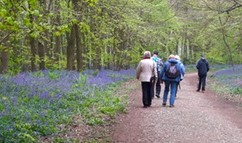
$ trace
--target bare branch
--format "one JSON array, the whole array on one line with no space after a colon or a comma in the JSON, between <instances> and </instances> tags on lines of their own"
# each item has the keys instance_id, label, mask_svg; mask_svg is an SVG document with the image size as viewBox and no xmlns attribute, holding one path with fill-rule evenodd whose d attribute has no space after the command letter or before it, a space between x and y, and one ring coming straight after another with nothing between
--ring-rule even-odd
<instances>
[{"instance_id":1,"label":"bare branch","mask_svg":"<svg viewBox=\"0 0 242 143\"><path fill-rule=\"evenodd\" d=\"M225 13L230 14L228 13L238 8L242 7L242 5L236 1L234 0L235 4L227 9L222 11L219 11L219 13Z\"/></svg>"},{"instance_id":2,"label":"bare branch","mask_svg":"<svg viewBox=\"0 0 242 143\"><path fill-rule=\"evenodd\" d=\"M2 40L1 38L0 44L6 40L13 32L13 31L9 33L4 37L3 38Z\"/></svg>"}]
</instances>

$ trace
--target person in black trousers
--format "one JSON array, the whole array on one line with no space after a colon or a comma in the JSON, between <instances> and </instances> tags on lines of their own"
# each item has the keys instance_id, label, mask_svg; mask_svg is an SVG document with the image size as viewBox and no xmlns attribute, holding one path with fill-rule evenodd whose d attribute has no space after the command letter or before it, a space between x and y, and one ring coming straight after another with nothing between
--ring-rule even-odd
<instances>
[{"instance_id":1,"label":"person in black trousers","mask_svg":"<svg viewBox=\"0 0 242 143\"><path fill-rule=\"evenodd\" d=\"M207 73L209 70L209 64L207 60L206 60L204 55L201 55L201 57L199 61L197 62L196 67L198 71L198 75L199 81L198 86L196 91L199 92L200 90L201 88L203 93L204 91L205 93L205 89L206 83Z\"/></svg>"},{"instance_id":2,"label":"person in black trousers","mask_svg":"<svg viewBox=\"0 0 242 143\"><path fill-rule=\"evenodd\" d=\"M136 69L136 77L140 82L141 80L142 93L142 97L143 107L146 108L151 106L152 102L152 97L153 95L151 85L152 87L152 79L158 78L157 77L157 73L155 64L151 58L151 54L150 51L145 51L144 54L143 58L139 63Z\"/></svg>"},{"instance_id":3,"label":"person in black trousers","mask_svg":"<svg viewBox=\"0 0 242 143\"><path fill-rule=\"evenodd\" d=\"M163 63L161 58L159 58L158 53L158 51L156 50L153 51L153 56L150 58L155 62L156 66L157 74L158 78L154 79L153 78L152 85L152 92L151 90L152 94L152 99L154 98L154 94L157 98L160 98L161 86L160 74L162 69Z\"/></svg>"}]
</instances>

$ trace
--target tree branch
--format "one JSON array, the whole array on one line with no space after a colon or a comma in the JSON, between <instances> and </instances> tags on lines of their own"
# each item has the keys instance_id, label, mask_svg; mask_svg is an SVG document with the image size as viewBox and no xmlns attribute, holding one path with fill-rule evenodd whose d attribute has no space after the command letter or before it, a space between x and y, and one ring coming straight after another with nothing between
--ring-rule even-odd
<instances>
[{"instance_id":1,"label":"tree branch","mask_svg":"<svg viewBox=\"0 0 242 143\"><path fill-rule=\"evenodd\" d=\"M0 43L1 45L3 41L4 42L10 35L11 33L12 35L13 31L11 32L6 35L6 36L1 39Z\"/></svg>"},{"instance_id":2,"label":"tree branch","mask_svg":"<svg viewBox=\"0 0 242 143\"><path fill-rule=\"evenodd\" d=\"M236 1L234 0L235 4L229 8L225 10L221 11L219 11L219 14L224 13L230 14L228 13L238 8L242 7L242 5Z\"/></svg>"}]
</instances>

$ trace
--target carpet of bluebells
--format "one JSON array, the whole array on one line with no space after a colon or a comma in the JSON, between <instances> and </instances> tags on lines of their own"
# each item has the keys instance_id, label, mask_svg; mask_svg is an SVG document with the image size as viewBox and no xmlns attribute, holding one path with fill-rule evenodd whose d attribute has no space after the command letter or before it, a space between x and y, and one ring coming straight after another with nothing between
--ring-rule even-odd
<instances>
[{"instance_id":1,"label":"carpet of bluebells","mask_svg":"<svg viewBox=\"0 0 242 143\"><path fill-rule=\"evenodd\" d=\"M61 124L66 124L70 123L73 116L77 114L80 114L85 117L89 123L97 123L102 122L102 120L92 115L89 108L97 103L101 104L99 108L102 113L106 113L111 115L114 110L118 110L124 106L118 98L112 96L113 89L121 82L133 78L135 73L134 69L115 71L107 70L101 70L99 71L87 70L82 73L71 71L48 71L50 70L35 72L28 72L20 73L15 76L0 75L0 142L35 142L38 137L49 135L58 132L57 126Z\"/></svg>"},{"instance_id":2,"label":"carpet of bluebells","mask_svg":"<svg viewBox=\"0 0 242 143\"><path fill-rule=\"evenodd\" d=\"M218 82L225 86L224 88L228 90L230 94L238 95L242 95L242 65L236 65L236 66L219 70L212 75Z\"/></svg>"}]
</instances>

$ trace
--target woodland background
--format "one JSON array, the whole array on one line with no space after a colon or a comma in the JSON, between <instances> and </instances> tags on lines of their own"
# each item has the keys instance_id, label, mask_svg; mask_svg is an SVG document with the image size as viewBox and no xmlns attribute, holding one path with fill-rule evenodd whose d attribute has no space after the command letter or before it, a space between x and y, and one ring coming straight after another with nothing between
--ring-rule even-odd
<instances>
[{"instance_id":1,"label":"woodland background","mask_svg":"<svg viewBox=\"0 0 242 143\"><path fill-rule=\"evenodd\" d=\"M99 69L103 68L117 70L128 68L138 62L142 55L144 50L150 50L159 49L161 57L165 59L170 54L177 54L181 56L182 61L186 64L195 63L201 54L204 53L211 63L224 64L241 64L242 52L242 0L215 0L211 1L207 0L139 0L16 0L0 0L0 56L1 60L0 65L0 73L18 73L22 71L34 71L46 69L64 69L81 71L85 69Z\"/></svg>"},{"instance_id":2,"label":"woodland background","mask_svg":"<svg viewBox=\"0 0 242 143\"><path fill-rule=\"evenodd\" d=\"M133 82L135 75L135 67L142 57L144 51L157 49L164 62L170 54L178 54L186 67L186 73L197 71L194 65L199 58L201 54L205 54L212 67L209 73L209 87L222 95L232 95L230 97L241 105L242 85L241 79L242 49L242 0L0 0L0 142L9 143L34 142L98 142L106 136L105 127L111 124L118 112L127 113L128 96L131 91L135 89ZM226 70L217 70L227 68Z\"/></svg>"}]
</instances>

